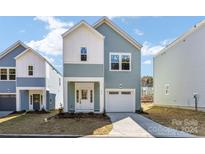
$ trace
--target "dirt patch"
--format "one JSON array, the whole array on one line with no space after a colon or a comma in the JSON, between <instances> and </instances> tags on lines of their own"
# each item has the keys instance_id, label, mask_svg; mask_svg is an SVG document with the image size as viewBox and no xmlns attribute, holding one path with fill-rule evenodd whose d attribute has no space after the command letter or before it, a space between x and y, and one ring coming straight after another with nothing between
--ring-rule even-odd
<instances>
[{"instance_id":1,"label":"dirt patch","mask_svg":"<svg viewBox=\"0 0 205 154\"><path fill-rule=\"evenodd\" d=\"M205 136L205 112L196 111L192 110L175 108L166 107L152 106L147 107L142 105L145 109L144 112L147 114L143 114L144 116L153 120L161 124L175 129L184 131L192 134L201 136Z\"/></svg>"},{"instance_id":2,"label":"dirt patch","mask_svg":"<svg viewBox=\"0 0 205 154\"><path fill-rule=\"evenodd\" d=\"M109 118L105 117L101 115L101 118L95 116L91 117L91 115L83 117L82 116L77 118L62 118L56 117L58 114L58 112L54 111L53 112L41 114L35 113L27 113L25 114L1 123L0 126L0 134L57 134L78 135L107 135L112 129L112 124ZM49 117L55 117L53 118L49 118ZM44 120L46 119L50 119L49 120Z\"/></svg>"}]
</instances>

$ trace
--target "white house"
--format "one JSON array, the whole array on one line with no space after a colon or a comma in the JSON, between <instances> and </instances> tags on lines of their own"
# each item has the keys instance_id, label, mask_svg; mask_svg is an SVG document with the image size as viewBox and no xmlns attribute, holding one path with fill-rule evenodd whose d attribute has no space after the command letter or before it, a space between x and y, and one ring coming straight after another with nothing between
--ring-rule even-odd
<instances>
[{"instance_id":1,"label":"white house","mask_svg":"<svg viewBox=\"0 0 205 154\"><path fill-rule=\"evenodd\" d=\"M154 58L154 101L156 105L176 106L180 107L189 108L194 108L196 103L200 109L205 110L205 20L195 25L187 32L178 38L176 40L161 51Z\"/></svg>"},{"instance_id":2,"label":"white house","mask_svg":"<svg viewBox=\"0 0 205 154\"><path fill-rule=\"evenodd\" d=\"M3 52L1 53L0 58L0 111L10 111L33 110L41 110L43 109L48 110L60 108L60 104L63 104L63 94L62 90L63 84L62 77L58 70L53 67L51 63L37 52L20 41L18 41L12 45Z\"/></svg>"}]
</instances>

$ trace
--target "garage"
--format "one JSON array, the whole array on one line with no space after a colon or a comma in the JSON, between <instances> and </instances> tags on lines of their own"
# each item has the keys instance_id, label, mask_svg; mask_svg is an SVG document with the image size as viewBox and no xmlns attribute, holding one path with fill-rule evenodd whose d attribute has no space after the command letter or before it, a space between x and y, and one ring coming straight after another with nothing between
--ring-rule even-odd
<instances>
[{"instance_id":1,"label":"garage","mask_svg":"<svg viewBox=\"0 0 205 154\"><path fill-rule=\"evenodd\" d=\"M112 90L108 89L110 90L106 90L106 105L105 103L106 108L106 112L135 112L135 90L133 89L110 89Z\"/></svg>"},{"instance_id":2,"label":"garage","mask_svg":"<svg viewBox=\"0 0 205 154\"><path fill-rule=\"evenodd\" d=\"M15 111L16 109L16 95L0 95L0 111Z\"/></svg>"}]
</instances>

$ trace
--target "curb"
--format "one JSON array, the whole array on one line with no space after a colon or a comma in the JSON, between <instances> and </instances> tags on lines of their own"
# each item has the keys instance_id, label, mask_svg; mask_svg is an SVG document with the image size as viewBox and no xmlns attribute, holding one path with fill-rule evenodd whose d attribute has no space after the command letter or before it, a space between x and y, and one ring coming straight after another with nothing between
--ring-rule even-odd
<instances>
[{"instance_id":1,"label":"curb","mask_svg":"<svg viewBox=\"0 0 205 154\"><path fill-rule=\"evenodd\" d=\"M50 134L0 134L0 138L74 138L85 137L82 135L66 135Z\"/></svg>"}]
</instances>

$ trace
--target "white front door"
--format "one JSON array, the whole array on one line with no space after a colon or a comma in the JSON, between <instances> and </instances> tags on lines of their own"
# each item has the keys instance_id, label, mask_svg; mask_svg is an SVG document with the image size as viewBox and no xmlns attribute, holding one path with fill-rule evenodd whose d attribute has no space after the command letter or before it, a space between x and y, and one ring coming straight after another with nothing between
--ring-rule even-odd
<instances>
[{"instance_id":1,"label":"white front door","mask_svg":"<svg viewBox=\"0 0 205 154\"><path fill-rule=\"evenodd\" d=\"M94 110L94 83L75 83L75 108L76 112L93 112Z\"/></svg>"}]
</instances>

